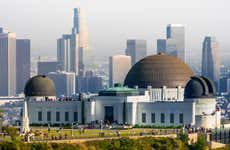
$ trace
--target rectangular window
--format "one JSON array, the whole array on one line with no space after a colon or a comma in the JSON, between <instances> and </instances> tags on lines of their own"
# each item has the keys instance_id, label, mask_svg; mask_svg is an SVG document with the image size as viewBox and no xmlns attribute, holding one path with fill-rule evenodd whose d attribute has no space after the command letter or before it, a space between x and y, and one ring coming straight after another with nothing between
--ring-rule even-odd
<instances>
[{"instance_id":1,"label":"rectangular window","mask_svg":"<svg viewBox=\"0 0 230 150\"><path fill-rule=\"evenodd\" d=\"M74 112L74 122L78 122L78 112Z\"/></svg>"},{"instance_id":2,"label":"rectangular window","mask_svg":"<svg viewBox=\"0 0 230 150\"><path fill-rule=\"evenodd\" d=\"M65 112L65 121L69 121L69 112Z\"/></svg>"},{"instance_id":3,"label":"rectangular window","mask_svg":"<svg viewBox=\"0 0 230 150\"><path fill-rule=\"evenodd\" d=\"M56 120L57 122L60 121L60 112L56 112Z\"/></svg>"},{"instance_id":4,"label":"rectangular window","mask_svg":"<svg viewBox=\"0 0 230 150\"><path fill-rule=\"evenodd\" d=\"M179 116L179 123L182 124L184 123L183 114L184 113L180 113Z\"/></svg>"},{"instance_id":5,"label":"rectangular window","mask_svg":"<svg viewBox=\"0 0 230 150\"><path fill-rule=\"evenodd\" d=\"M154 123L155 123L155 113L152 113L151 116L151 122Z\"/></svg>"},{"instance_id":6,"label":"rectangular window","mask_svg":"<svg viewBox=\"0 0 230 150\"><path fill-rule=\"evenodd\" d=\"M39 111L38 114L38 121L42 121L42 111Z\"/></svg>"},{"instance_id":7,"label":"rectangular window","mask_svg":"<svg viewBox=\"0 0 230 150\"><path fill-rule=\"evenodd\" d=\"M142 122L145 123L146 123L146 113L142 113Z\"/></svg>"},{"instance_id":8,"label":"rectangular window","mask_svg":"<svg viewBox=\"0 0 230 150\"><path fill-rule=\"evenodd\" d=\"M165 114L161 113L161 123L165 123Z\"/></svg>"},{"instance_id":9,"label":"rectangular window","mask_svg":"<svg viewBox=\"0 0 230 150\"><path fill-rule=\"evenodd\" d=\"M47 121L51 121L51 111L48 111L47 114Z\"/></svg>"},{"instance_id":10,"label":"rectangular window","mask_svg":"<svg viewBox=\"0 0 230 150\"><path fill-rule=\"evenodd\" d=\"M174 123L174 114L172 113L170 113L170 123Z\"/></svg>"}]
</instances>

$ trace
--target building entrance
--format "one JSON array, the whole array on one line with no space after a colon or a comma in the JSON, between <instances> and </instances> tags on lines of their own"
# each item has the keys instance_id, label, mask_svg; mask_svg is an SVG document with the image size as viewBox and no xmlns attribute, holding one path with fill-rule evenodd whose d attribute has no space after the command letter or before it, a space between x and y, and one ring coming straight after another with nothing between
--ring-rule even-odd
<instances>
[{"instance_id":1,"label":"building entrance","mask_svg":"<svg viewBox=\"0 0 230 150\"><path fill-rule=\"evenodd\" d=\"M110 123L114 122L113 108L112 106L106 106L104 107L105 111L105 115L104 119L105 121Z\"/></svg>"}]
</instances>

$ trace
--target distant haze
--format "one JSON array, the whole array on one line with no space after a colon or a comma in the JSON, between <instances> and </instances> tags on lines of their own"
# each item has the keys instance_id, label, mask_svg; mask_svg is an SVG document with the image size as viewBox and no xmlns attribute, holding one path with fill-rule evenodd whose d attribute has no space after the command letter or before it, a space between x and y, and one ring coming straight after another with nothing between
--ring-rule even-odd
<instances>
[{"instance_id":1,"label":"distant haze","mask_svg":"<svg viewBox=\"0 0 230 150\"><path fill-rule=\"evenodd\" d=\"M211 35L216 37L220 44L220 50L222 55L230 52L230 0L78 0L4 0L0 0L0 26L8 27L9 31L16 32L18 38L27 38L31 39L32 49L32 56L40 56L56 56L56 39L65 33L70 33L72 25L73 8L81 6L85 10L89 32L90 46L95 50L96 58L103 58L107 59L107 56L115 54L124 54L124 50L126 46L126 39L131 38L146 39L148 43L148 53L155 53L157 38L165 38L166 25L170 23L175 23L184 24L186 29L186 54L188 59L196 57L200 59L202 42L205 35Z\"/></svg>"}]
</instances>

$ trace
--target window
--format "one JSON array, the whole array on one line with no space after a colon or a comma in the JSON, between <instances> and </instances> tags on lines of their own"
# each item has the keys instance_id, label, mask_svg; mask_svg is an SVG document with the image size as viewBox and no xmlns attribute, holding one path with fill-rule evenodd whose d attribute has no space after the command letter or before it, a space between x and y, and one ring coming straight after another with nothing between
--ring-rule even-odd
<instances>
[{"instance_id":1,"label":"window","mask_svg":"<svg viewBox=\"0 0 230 150\"><path fill-rule=\"evenodd\" d=\"M145 123L146 123L146 113L142 113L142 122Z\"/></svg>"},{"instance_id":2,"label":"window","mask_svg":"<svg viewBox=\"0 0 230 150\"><path fill-rule=\"evenodd\" d=\"M154 123L155 123L155 113L152 113L151 116L151 122Z\"/></svg>"},{"instance_id":3,"label":"window","mask_svg":"<svg viewBox=\"0 0 230 150\"><path fill-rule=\"evenodd\" d=\"M78 112L74 112L74 122L78 122Z\"/></svg>"},{"instance_id":4,"label":"window","mask_svg":"<svg viewBox=\"0 0 230 150\"><path fill-rule=\"evenodd\" d=\"M38 121L42 121L42 111L39 111L38 114Z\"/></svg>"},{"instance_id":5,"label":"window","mask_svg":"<svg viewBox=\"0 0 230 150\"><path fill-rule=\"evenodd\" d=\"M51 111L48 111L47 114L47 121L51 121Z\"/></svg>"},{"instance_id":6,"label":"window","mask_svg":"<svg viewBox=\"0 0 230 150\"><path fill-rule=\"evenodd\" d=\"M60 121L60 112L56 112L56 121Z\"/></svg>"},{"instance_id":7,"label":"window","mask_svg":"<svg viewBox=\"0 0 230 150\"><path fill-rule=\"evenodd\" d=\"M165 123L165 114L161 113L161 123Z\"/></svg>"},{"instance_id":8,"label":"window","mask_svg":"<svg viewBox=\"0 0 230 150\"><path fill-rule=\"evenodd\" d=\"M69 112L65 112L65 121L69 121Z\"/></svg>"},{"instance_id":9,"label":"window","mask_svg":"<svg viewBox=\"0 0 230 150\"><path fill-rule=\"evenodd\" d=\"M174 114L172 113L170 113L170 123L174 123Z\"/></svg>"},{"instance_id":10,"label":"window","mask_svg":"<svg viewBox=\"0 0 230 150\"><path fill-rule=\"evenodd\" d=\"M179 116L179 123L182 124L184 123L183 114L184 113L180 113Z\"/></svg>"}]
</instances>

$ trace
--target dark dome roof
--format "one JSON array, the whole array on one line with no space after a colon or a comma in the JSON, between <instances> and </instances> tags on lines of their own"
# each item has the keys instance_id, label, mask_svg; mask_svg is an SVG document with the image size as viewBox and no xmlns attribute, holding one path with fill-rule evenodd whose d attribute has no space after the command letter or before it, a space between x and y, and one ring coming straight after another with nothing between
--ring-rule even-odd
<instances>
[{"instance_id":1,"label":"dark dome roof","mask_svg":"<svg viewBox=\"0 0 230 150\"><path fill-rule=\"evenodd\" d=\"M137 87L142 88L147 88L147 86L151 86L154 88L160 88L164 86L166 86L170 88L175 88L179 86L184 87L185 87L186 83L189 81L190 77L194 75L192 71L188 65L187 65L182 61L173 56L166 55L161 53L162 54L148 56L136 63L130 70L127 76L126 75L125 83L123 83L129 87L139 86Z\"/></svg>"},{"instance_id":2,"label":"dark dome roof","mask_svg":"<svg viewBox=\"0 0 230 150\"><path fill-rule=\"evenodd\" d=\"M198 77L194 76L196 77L191 77L191 79L187 84L185 88L184 97L187 98L214 98L216 94L216 92L214 84L211 80L207 78L202 76Z\"/></svg>"},{"instance_id":3,"label":"dark dome roof","mask_svg":"<svg viewBox=\"0 0 230 150\"><path fill-rule=\"evenodd\" d=\"M43 75L38 75L33 77L28 80L25 86L24 93L26 97L29 96L55 96L56 94L55 90L55 86L52 80L47 77Z\"/></svg>"}]
</instances>

